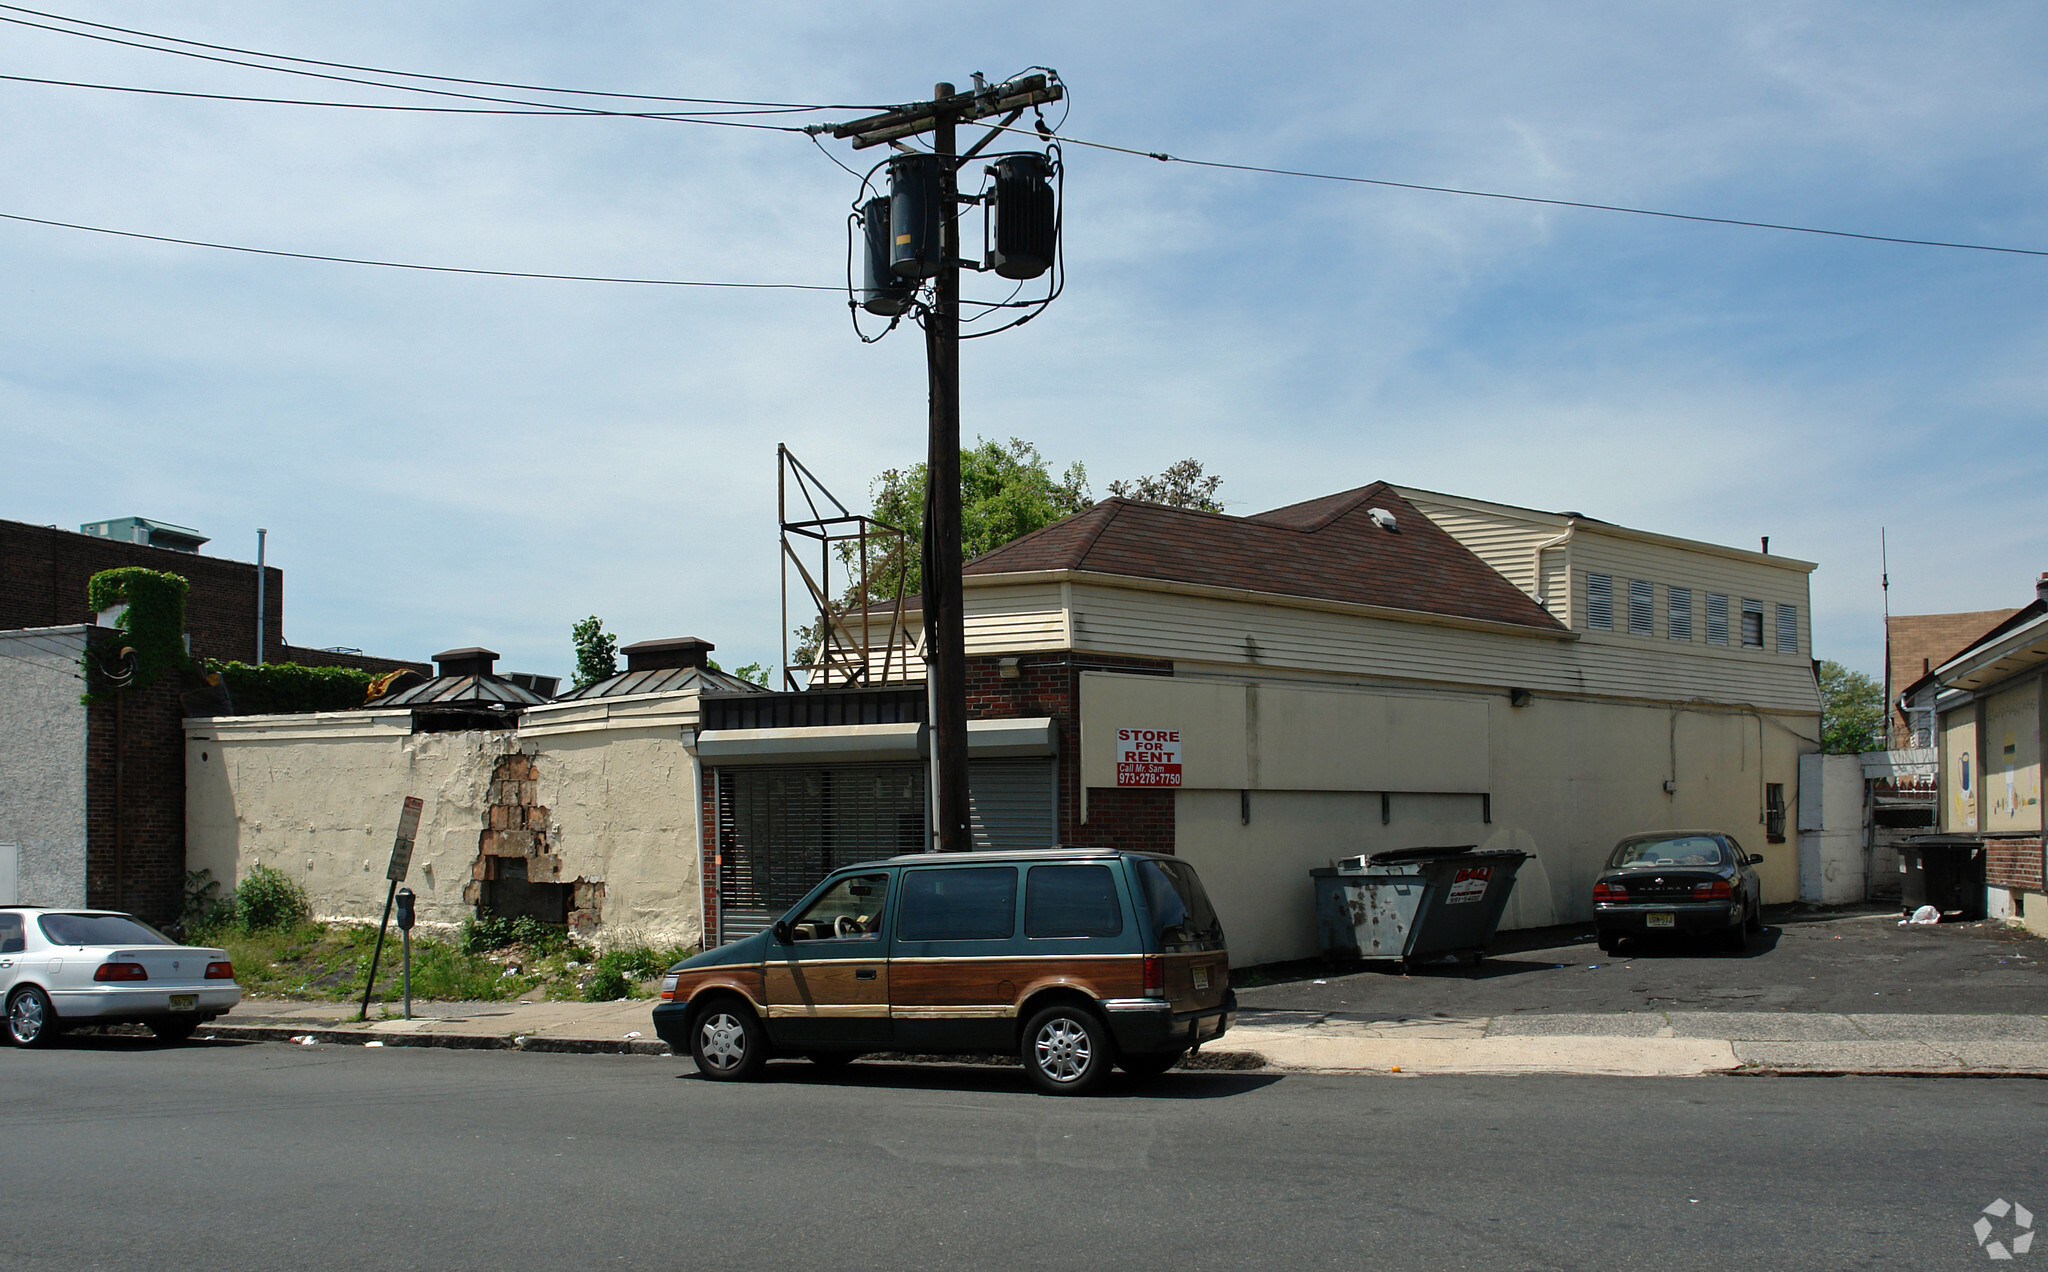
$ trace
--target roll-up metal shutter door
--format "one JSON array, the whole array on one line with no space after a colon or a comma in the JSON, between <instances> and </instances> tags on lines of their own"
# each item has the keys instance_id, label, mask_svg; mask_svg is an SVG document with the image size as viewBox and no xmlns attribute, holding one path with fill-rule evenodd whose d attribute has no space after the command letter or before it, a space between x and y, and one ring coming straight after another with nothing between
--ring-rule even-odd
<instances>
[{"instance_id":1,"label":"roll-up metal shutter door","mask_svg":"<svg viewBox=\"0 0 2048 1272\"><path fill-rule=\"evenodd\" d=\"M1055 762L1049 758L970 761L969 772L972 847L977 850L1047 849L1057 842L1054 796Z\"/></svg>"},{"instance_id":2,"label":"roll-up metal shutter door","mask_svg":"<svg viewBox=\"0 0 2048 1272\"><path fill-rule=\"evenodd\" d=\"M719 863L718 940L726 943L758 932L780 917L827 874L842 867L925 848L925 766L911 763L882 765L782 766L715 770Z\"/></svg>"}]
</instances>

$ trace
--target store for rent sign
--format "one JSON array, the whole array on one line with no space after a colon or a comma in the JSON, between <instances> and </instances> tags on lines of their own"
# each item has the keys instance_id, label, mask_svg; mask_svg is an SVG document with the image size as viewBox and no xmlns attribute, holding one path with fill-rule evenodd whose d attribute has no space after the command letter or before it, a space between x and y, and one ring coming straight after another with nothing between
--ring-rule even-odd
<instances>
[{"instance_id":1,"label":"store for rent sign","mask_svg":"<svg viewBox=\"0 0 2048 1272\"><path fill-rule=\"evenodd\" d=\"M1117 732L1116 786L1121 787L1178 787L1182 785L1181 738L1179 730L1121 728Z\"/></svg>"}]
</instances>

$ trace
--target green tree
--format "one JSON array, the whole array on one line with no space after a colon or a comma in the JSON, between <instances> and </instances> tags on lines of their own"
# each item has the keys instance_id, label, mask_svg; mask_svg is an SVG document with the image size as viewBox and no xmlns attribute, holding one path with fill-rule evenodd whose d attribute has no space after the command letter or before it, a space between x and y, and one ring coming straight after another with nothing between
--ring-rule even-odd
<instances>
[{"instance_id":1,"label":"green tree","mask_svg":"<svg viewBox=\"0 0 2048 1272\"><path fill-rule=\"evenodd\" d=\"M576 659L574 687L579 688L607 679L616 674L617 637L605 632L602 620L593 615L575 624L571 630Z\"/></svg>"},{"instance_id":2,"label":"green tree","mask_svg":"<svg viewBox=\"0 0 2048 1272\"><path fill-rule=\"evenodd\" d=\"M1128 481L1112 481L1109 486L1110 495L1183 508L1222 513L1223 505L1214 497L1223 479L1219 476L1205 474L1203 462L1191 457L1174 463L1161 473Z\"/></svg>"},{"instance_id":3,"label":"green tree","mask_svg":"<svg viewBox=\"0 0 2048 1272\"><path fill-rule=\"evenodd\" d=\"M963 559L970 559L1050 523L1083 510L1093 503L1084 466L1076 461L1057 478L1034 444L1014 437L1006 445L983 438L961 452L961 522ZM890 469L877 478L871 490L874 518L907 533L902 545L870 549L870 592L874 599L895 599L898 564L903 565L902 595L916 595L922 591L920 551L928 467L921 462L907 469Z\"/></svg>"},{"instance_id":4,"label":"green tree","mask_svg":"<svg viewBox=\"0 0 2048 1272\"><path fill-rule=\"evenodd\" d=\"M1830 660L1820 663L1819 686L1823 704L1822 740L1825 751L1831 754L1850 754L1878 749L1883 744L1882 729L1885 717L1883 686L1869 675L1852 670Z\"/></svg>"}]
</instances>

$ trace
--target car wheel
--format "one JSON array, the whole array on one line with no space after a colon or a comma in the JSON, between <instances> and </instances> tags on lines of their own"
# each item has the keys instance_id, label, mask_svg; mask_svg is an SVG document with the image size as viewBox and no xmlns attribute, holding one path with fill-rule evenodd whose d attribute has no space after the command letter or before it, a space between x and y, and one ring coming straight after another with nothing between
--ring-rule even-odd
<instances>
[{"instance_id":1,"label":"car wheel","mask_svg":"<svg viewBox=\"0 0 2048 1272\"><path fill-rule=\"evenodd\" d=\"M768 1047L765 1032L753 1012L737 1001L721 1000L705 1008L698 1016L693 1026L690 1041L691 1055L700 1073L706 1078L724 1081L750 1080L758 1076L766 1060Z\"/></svg>"},{"instance_id":2,"label":"car wheel","mask_svg":"<svg viewBox=\"0 0 2048 1272\"><path fill-rule=\"evenodd\" d=\"M1597 935L1597 946L1601 951L1611 954L1618 951L1622 938L1617 934L1600 931Z\"/></svg>"},{"instance_id":3,"label":"car wheel","mask_svg":"<svg viewBox=\"0 0 2048 1272\"><path fill-rule=\"evenodd\" d=\"M148 1026L155 1037L166 1042L181 1043L190 1039L198 1027L198 1021L190 1019L165 1019L148 1022Z\"/></svg>"},{"instance_id":4,"label":"car wheel","mask_svg":"<svg viewBox=\"0 0 2048 1272\"><path fill-rule=\"evenodd\" d=\"M1033 1015L1023 1032L1020 1054L1030 1079L1044 1094L1076 1095L1089 1093L1100 1085L1114 1061L1113 1045L1106 1027L1096 1015L1085 1009L1062 1004L1049 1007Z\"/></svg>"},{"instance_id":5,"label":"car wheel","mask_svg":"<svg viewBox=\"0 0 2048 1272\"><path fill-rule=\"evenodd\" d=\"M1747 929L1750 933L1759 935L1765 932L1766 926L1761 914L1761 906L1760 902L1754 906L1749 918Z\"/></svg>"},{"instance_id":6,"label":"car wheel","mask_svg":"<svg viewBox=\"0 0 2048 1272\"><path fill-rule=\"evenodd\" d=\"M1118 1066L1133 1077L1149 1079L1160 1076L1177 1065L1185 1053L1177 1051L1162 1053L1124 1054L1118 1058Z\"/></svg>"},{"instance_id":7,"label":"car wheel","mask_svg":"<svg viewBox=\"0 0 2048 1272\"><path fill-rule=\"evenodd\" d=\"M1724 930L1719 934L1719 943L1724 951L1731 953L1741 953L1746 951L1748 930L1746 920Z\"/></svg>"},{"instance_id":8,"label":"car wheel","mask_svg":"<svg viewBox=\"0 0 2048 1272\"><path fill-rule=\"evenodd\" d=\"M7 1028L9 1037L15 1045L25 1047L47 1046L61 1031L54 1010L46 994L36 986L30 985L18 989L8 1001Z\"/></svg>"}]
</instances>

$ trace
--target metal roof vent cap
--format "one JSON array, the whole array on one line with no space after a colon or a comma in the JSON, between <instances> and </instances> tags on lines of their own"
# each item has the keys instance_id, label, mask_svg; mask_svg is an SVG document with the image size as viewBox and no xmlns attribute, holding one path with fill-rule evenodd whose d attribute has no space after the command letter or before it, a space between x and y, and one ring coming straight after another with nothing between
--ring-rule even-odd
<instances>
[{"instance_id":1,"label":"metal roof vent cap","mask_svg":"<svg viewBox=\"0 0 2048 1272\"><path fill-rule=\"evenodd\" d=\"M486 676L492 675L496 659L500 656L497 652L479 647L465 647L441 652L433 655L440 677Z\"/></svg>"},{"instance_id":2,"label":"metal roof vent cap","mask_svg":"<svg viewBox=\"0 0 2048 1272\"><path fill-rule=\"evenodd\" d=\"M706 667L710 652L716 648L713 643L694 636L642 641L624 647L620 652L626 655L628 672Z\"/></svg>"},{"instance_id":3,"label":"metal roof vent cap","mask_svg":"<svg viewBox=\"0 0 2048 1272\"><path fill-rule=\"evenodd\" d=\"M1398 533L1398 527L1395 515L1386 509L1376 507L1367 509L1369 517L1375 525L1384 530Z\"/></svg>"}]
</instances>

